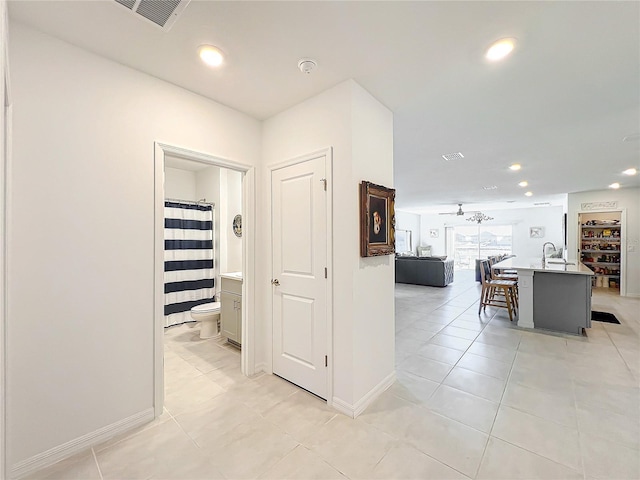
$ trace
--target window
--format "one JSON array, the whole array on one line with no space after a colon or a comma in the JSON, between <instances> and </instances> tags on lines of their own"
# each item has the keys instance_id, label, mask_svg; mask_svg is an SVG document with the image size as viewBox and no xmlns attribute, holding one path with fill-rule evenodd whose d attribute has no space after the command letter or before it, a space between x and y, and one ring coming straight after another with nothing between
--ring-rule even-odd
<instances>
[{"instance_id":1,"label":"window","mask_svg":"<svg viewBox=\"0 0 640 480\"><path fill-rule=\"evenodd\" d=\"M506 254L511 254L512 250L512 225L474 225L472 226L458 226L446 228L446 237L447 253L450 257L452 251L456 269L475 269L475 260L486 258L490 256Z\"/></svg>"}]
</instances>

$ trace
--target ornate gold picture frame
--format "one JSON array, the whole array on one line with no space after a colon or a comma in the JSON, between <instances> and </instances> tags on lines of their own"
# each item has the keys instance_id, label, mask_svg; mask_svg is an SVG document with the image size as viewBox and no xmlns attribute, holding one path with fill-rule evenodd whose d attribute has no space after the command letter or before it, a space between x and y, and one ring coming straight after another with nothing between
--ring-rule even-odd
<instances>
[{"instance_id":1,"label":"ornate gold picture frame","mask_svg":"<svg viewBox=\"0 0 640 480\"><path fill-rule=\"evenodd\" d=\"M395 190L363 180L360 185L360 233L361 247L360 251L361 257L388 255L395 253Z\"/></svg>"}]
</instances>

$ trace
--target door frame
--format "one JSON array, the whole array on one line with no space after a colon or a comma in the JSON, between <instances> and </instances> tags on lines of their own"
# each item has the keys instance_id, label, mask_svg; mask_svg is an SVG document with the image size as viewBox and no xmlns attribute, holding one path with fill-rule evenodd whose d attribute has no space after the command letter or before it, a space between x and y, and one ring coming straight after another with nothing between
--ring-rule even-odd
<instances>
[{"instance_id":1,"label":"door frame","mask_svg":"<svg viewBox=\"0 0 640 480\"><path fill-rule=\"evenodd\" d=\"M272 177L274 171L320 157L325 156L325 173L327 186L326 191L326 216L327 254L326 265L328 270L327 277L327 304L325 321L327 328L326 348L328 361L327 372L327 405L331 407L333 402L333 290L333 169L333 147L328 147L281 162L267 165L268 173L268 199L267 203L269 210L269 230L268 271L273 279L273 226ZM271 324L266 326L266 331L271 332L270 339L266 346L266 371L273 374L273 294L271 289L270 294L266 296L267 300L268 321Z\"/></svg>"},{"instance_id":2,"label":"door frame","mask_svg":"<svg viewBox=\"0 0 640 480\"><path fill-rule=\"evenodd\" d=\"M603 209L599 210L577 210L577 214L575 220L577 224L577 229L575 238L576 240L573 251L577 252L581 250L582 231L580 219L581 215L605 213L620 213L621 231L620 230L621 241L620 264L621 270L620 281L619 296L623 297L627 296L627 225L627 208L615 208L606 210ZM580 257L576 259L580 262ZM566 249L569 249L568 244Z\"/></svg>"},{"instance_id":3,"label":"door frame","mask_svg":"<svg viewBox=\"0 0 640 480\"><path fill-rule=\"evenodd\" d=\"M7 478L9 469L6 458L7 452L7 432L6 427L8 418L6 401L7 397L7 349L8 345L7 336L8 313L9 257L9 234L11 215L11 184L10 184L12 160L12 99L10 82L8 50L4 41L4 48L0 52L2 65L0 69L2 92L2 117L0 137L0 250L0 478ZM6 3L2 2L0 16L0 31L3 41L8 37L6 19Z\"/></svg>"},{"instance_id":4,"label":"door frame","mask_svg":"<svg viewBox=\"0 0 640 480\"><path fill-rule=\"evenodd\" d=\"M256 373L256 359L255 284L255 221L256 215L255 194L255 167L250 165L195 151L165 143L155 142L154 163L154 296L153 329L154 346L153 351L154 379L154 409L156 418L163 413L164 397L164 223L164 174L165 156L168 155L199 163L235 170L243 173L242 190L242 207L243 229L242 241L243 263L243 276L242 295L243 301L242 320L241 372L248 377Z\"/></svg>"}]
</instances>

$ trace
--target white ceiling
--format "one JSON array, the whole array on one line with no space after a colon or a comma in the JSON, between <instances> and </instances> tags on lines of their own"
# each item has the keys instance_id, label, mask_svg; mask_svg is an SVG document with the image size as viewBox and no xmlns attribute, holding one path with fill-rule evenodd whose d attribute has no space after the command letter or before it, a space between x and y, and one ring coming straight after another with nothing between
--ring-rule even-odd
<instances>
[{"instance_id":1,"label":"white ceiling","mask_svg":"<svg viewBox=\"0 0 640 480\"><path fill-rule=\"evenodd\" d=\"M489 206L527 206L547 201L557 204L563 193L603 189L616 180L625 187L640 186L640 176L624 177L620 171L632 167L640 168L640 141L622 142L623 137L640 133L640 2L349 2L192 1L168 33L138 18L113 0L71 1L9 1L10 18L224 104L263 120L351 77L394 112L394 162L397 209L453 211L461 201L467 210ZM502 37L517 37L518 45L511 57L492 65L482 58L487 45ZM216 71L206 67L197 58L196 47L205 43L217 45L226 53L226 64ZM309 76L296 69L301 57L315 58L319 67ZM527 179L535 196L526 198L517 182ZM464 160L445 162L440 155L462 151ZM517 174L506 168L515 161L524 166ZM484 190L482 186L498 186L493 190Z\"/></svg>"}]
</instances>

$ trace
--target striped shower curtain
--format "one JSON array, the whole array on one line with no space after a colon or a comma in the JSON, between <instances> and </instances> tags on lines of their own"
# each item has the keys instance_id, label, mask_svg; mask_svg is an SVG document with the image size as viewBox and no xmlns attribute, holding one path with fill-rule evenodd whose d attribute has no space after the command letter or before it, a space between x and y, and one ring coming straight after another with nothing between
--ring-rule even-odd
<instances>
[{"instance_id":1,"label":"striped shower curtain","mask_svg":"<svg viewBox=\"0 0 640 480\"><path fill-rule=\"evenodd\" d=\"M164 313L166 327L191 321L190 310L194 306L213 301L215 293L214 283L213 218L213 206L174 201L165 201L164 218L165 226L164 230L165 246L164 256L165 300Z\"/></svg>"}]
</instances>

